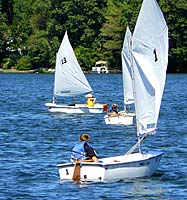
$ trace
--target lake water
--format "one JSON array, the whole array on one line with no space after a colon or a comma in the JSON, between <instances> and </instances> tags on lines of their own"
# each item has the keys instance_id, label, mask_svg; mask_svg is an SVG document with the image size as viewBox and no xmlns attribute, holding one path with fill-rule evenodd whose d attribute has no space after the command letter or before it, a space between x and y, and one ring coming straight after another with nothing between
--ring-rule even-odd
<instances>
[{"instance_id":1,"label":"lake water","mask_svg":"<svg viewBox=\"0 0 187 200\"><path fill-rule=\"evenodd\" d=\"M155 175L149 178L141 178L130 180L123 180L117 182L82 184L71 182L60 182L58 172L56 164L69 161L70 152L72 147L78 140L80 133L89 133L91 136L91 143L96 149L100 157L119 155L126 152L136 141L136 131L135 127L105 125L103 118L104 114L73 115L61 114L53 114L48 112L44 104L52 99L54 76L53 74L0 74L0 173L0 200L43 200L62 199L69 200L84 199L113 200L122 199L143 200L147 199L152 200L182 200L187 199L187 74L181 75L168 75L161 108L158 125L158 134L148 137L142 144L144 150L150 149L164 152L160 165ZM94 91L97 98L97 102L110 104L117 103L122 107L123 100L122 85L122 78L121 74L106 74L100 75L88 74L87 77ZM74 102L84 102L85 98L73 99Z\"/></svg>"}]
</instances>

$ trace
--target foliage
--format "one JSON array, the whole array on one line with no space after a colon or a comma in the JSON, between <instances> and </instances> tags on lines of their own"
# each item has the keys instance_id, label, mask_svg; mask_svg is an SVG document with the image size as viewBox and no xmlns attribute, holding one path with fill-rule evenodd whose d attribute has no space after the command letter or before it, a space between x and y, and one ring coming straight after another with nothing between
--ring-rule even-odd
<instances>
[{"instance_id":1,"label":"foliage","mask_svg":"<svg viewBox=\"0 0 187 200\"><path fill-rule=\"evenodd\" d=\"M28 56L24 56L20 57L20 58L17 63L16 68L18 70L27 70L31 69L32 65L31 67L30 57Z\"/></svg>"},{"instance_id":2,"label":"foliage","mask_svg":"<svg viewBox=\"0 0 187 200\"><path fill-rule=\"evenodd\" d=\"M121 5L122 4L117 1L108 0L108 8L106 14L106 21L103 25L103 26L101 30L101 39L102 37L101 43L101 47L104 53L104 60L108 60L109 63L112 68L121 68L121 56L120 56L122 45L122 41L123 39L121 35L123 34L124 30L121 24L122 12Z\"/></svg>"},{"instance_id":3,"label":"foliage","mask_svg":"<svg viewBox=\"0 0 187 200\"><path fill-rule=\"evenodd\" d=\"M2 63L3 59L7 57L6 54L6 50L7 46L6 42L6 38L7 22L6 16L3 12L2 14L2 5L0 5L0 21L3 23L0 23L0 39L1 37L0 42L0 63Z\"/></svg>"},{"instance_id":4,"label":"foliage","mask_svg":"<svg viewBox=\"0 0 187 200\"><path fill-rule=\"evenodd\" d=\"M170 51L169 58L169 67L168 71L173 73L176 72L183 72L187 73L187 68L184 66L187 66L187 28L186 30L187 24L187 17L186 19L187 13L187 5L185 0L172 1L166 0L168 1L162 0L160 3L163 9L166 19L167 22L169 26L169 40L170 48L169 53Z\"/></svg>"},{"instance_id":5,"label":"foliage","mask_svg":"<svg viewBox=\"0 0 187 200\"><path fill-rule=\"evenodd\" d=\"M40 36L40 34L36 34L38 35L33 35L29 38L28 43L28 50L27 55L31 58L32 56L31 64L32 62L33 69L36 69L42 67L49 67L48 56L49 58L50 52L49 54L50 48L50 46L48 40L45 38Z\"/></svg>"},{"instance_id":6,"label":"foliage","mask_svg":"<svg viewBox=\"0 0 187 200\"><path fill-rule=\"evenodd\" d=\"M0 67L7 68L16 68L22 70L55 67L55 58L62 39L66 30L68 30L69 38L79 62L83 70L90 71L95 62L99 60L108 60L111 69L121 69L121 58L120 53L127 24L133 32L142 1L143 0L62 0L0 0L0 31ZM187 28L187 5L185 0L157 0L165 16L169 29L169 42L170 46L169 51L169 63L168 72L187 72L186 66L187 64Z\"/></svg>"}]
</instances>

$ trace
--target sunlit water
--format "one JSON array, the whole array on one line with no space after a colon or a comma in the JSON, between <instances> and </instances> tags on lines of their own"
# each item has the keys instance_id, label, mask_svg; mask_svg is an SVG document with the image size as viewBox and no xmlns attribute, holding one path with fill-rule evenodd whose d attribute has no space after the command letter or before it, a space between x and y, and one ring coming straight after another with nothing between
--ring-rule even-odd
<instances>
[{"instance_id":1,"label":"sunlit water","mask_svg":"<svg viewBox=\"0 0 187 200\"><path fill-rule=\"evenodd\" d=\"M0 170L0 200L17 200L21 199L28 200L41 200L64 199L68 200L83 199L101 199L99 200L122 199L143 200L148 199L155 200L159 199L168 200L182 200L187 199L187 124L187 75L168 75L161 108L158 125L158 134L148 137L143 143L143 149L148 151L148 149L161 151L164 153L158 170L155 175L149 178L140 178L132 180L123 180L116 182L84 184L69 182L60 182L56 164L69 161L70 151L73 145L77 142L78 138L81 133L89 133L91 136L91 143L96 149L100 157L119 155L126 152L136 141L136 131L135 127L105 125L102 114L75 115L59 114L50 114L44 104L52 100L54 74L0 74ZM96 75L90 74L87 77L94 91L97 98L97 102L111 104L115 102L119 104L121 109L123 103L122 80L121 74ZM71 100L78 103L86 101L84 96Z\"/></svg>"}]
</instances>

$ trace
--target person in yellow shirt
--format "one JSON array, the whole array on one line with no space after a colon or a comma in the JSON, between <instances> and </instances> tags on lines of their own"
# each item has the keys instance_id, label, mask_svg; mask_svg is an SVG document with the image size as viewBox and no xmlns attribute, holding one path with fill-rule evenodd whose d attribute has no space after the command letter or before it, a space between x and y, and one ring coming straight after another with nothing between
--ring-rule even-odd
<instances>
[{"instance_id":1,"label":"person in yellow shirt","mask_svg":"<svg viewBox=\"0 0 187 200\"><path fill-rule=\"evenodd\" d=\"M86 103L88 107L94 107L96 100L95 96L94 98L92 94L88 94L86 95L87 101Z\"/></svg>"}]
</instances>

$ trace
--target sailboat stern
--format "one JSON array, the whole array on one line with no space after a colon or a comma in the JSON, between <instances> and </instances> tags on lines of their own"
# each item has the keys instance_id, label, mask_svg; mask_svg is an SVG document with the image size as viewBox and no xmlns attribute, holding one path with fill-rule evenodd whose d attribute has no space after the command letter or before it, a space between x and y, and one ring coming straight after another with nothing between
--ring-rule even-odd
<instances>
[{"instance_id":1,"label":"sailboat stern","mask_svg":"<svg viewBox=\"0 0 187 200\"><path fill-rule=\"evenodd\" d=\"M112 124L131 125L135 124L135 114L133 113L126 113L125 111L121 111L120 110L119 115L108 115L108 114L104 116L105 123L108 124Z\"/></svg>"},{"instance_id":2,"label":"sailboat stern","mask_svg":"<svg viewBox=\"0 0 187 200\"><path fill-rule=\"evenodd\" d=\"M80 181L104 181L104 177L105 171L104 165L100 163L88 162L81 162L79 165L80 168L78 176L80 177ZM68 163L64 164L57 164L59 172L60 180L73 180L74 172L75 174L75 169L76 165L73 163Z\"/></svg>"}]
</instances>

